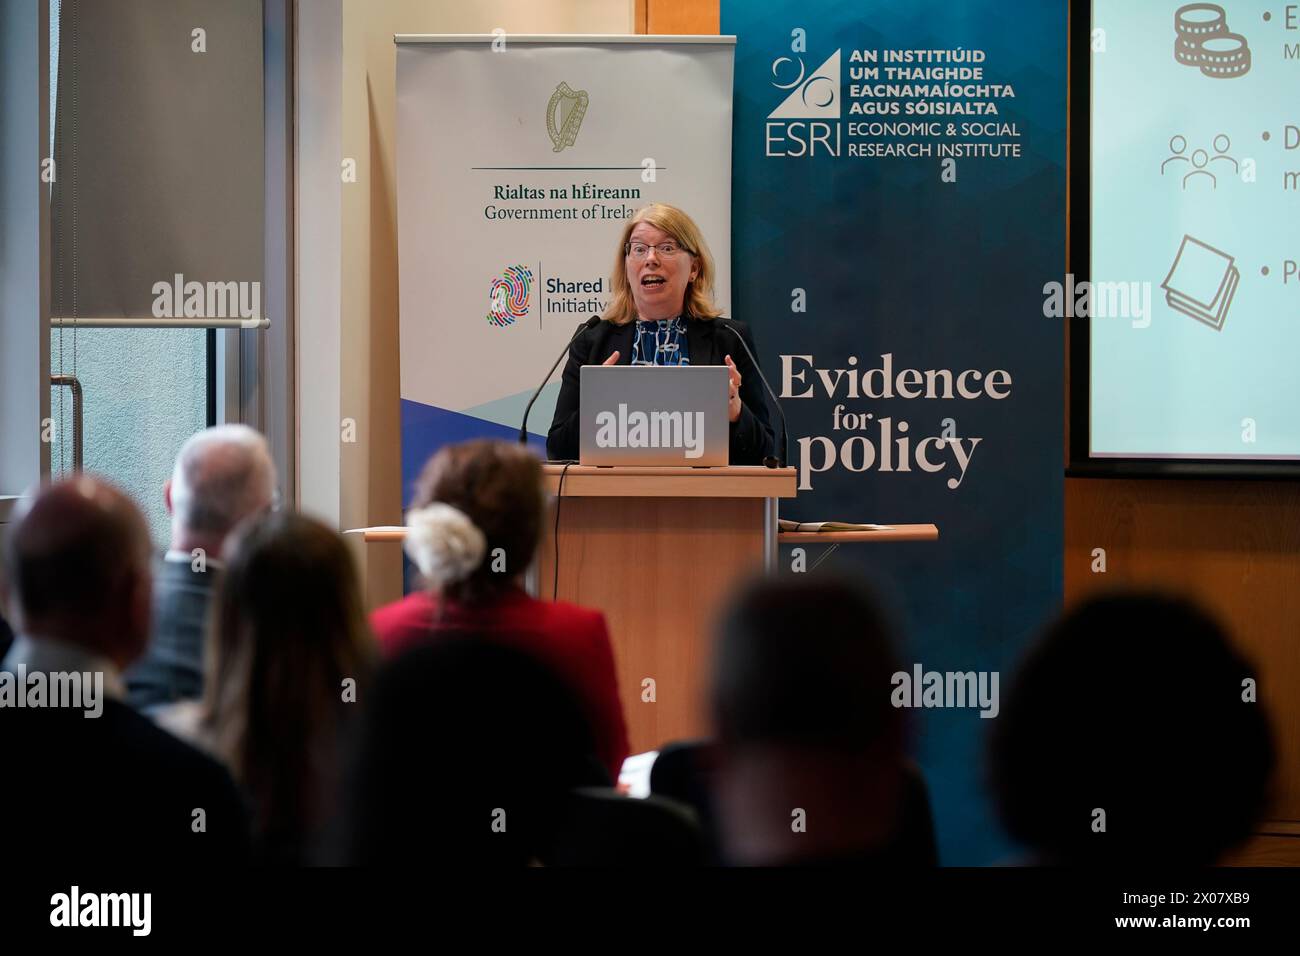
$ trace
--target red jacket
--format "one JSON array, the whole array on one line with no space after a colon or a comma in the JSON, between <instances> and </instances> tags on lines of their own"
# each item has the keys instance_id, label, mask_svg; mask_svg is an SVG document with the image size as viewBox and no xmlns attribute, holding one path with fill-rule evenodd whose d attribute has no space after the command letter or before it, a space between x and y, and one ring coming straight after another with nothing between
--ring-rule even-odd
<instances>
[{"instance_id":1,"label":"red jacket","mask_svg":"<svg viewBox=\"0 0 1300 956\"><path fill-rule=\"evenodd\" d=\"M504 640L534 655L566 681L582 699L592 726L599 758L616 783L629 747L619 696L613 655L603 613L568 603L538 601L517 588L484 607L450 602L441 621L436 618L440 599L426 590L416 592L372 612L370 623L385 657L393 657L408 648L434 639L440 629L475 630L499 634Z\"/></svg>"}]
</instances>

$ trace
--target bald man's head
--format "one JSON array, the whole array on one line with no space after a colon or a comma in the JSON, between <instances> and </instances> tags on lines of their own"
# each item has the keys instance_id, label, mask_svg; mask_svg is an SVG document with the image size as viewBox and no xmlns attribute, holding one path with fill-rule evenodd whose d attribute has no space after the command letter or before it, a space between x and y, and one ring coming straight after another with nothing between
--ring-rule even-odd
<instances>
[{"instance_id":1,"label":"bald man's head","mask_svg":"<svg viewBox=\"0 0 1300 956\"><path fill-rule=\"evenodd\" d=\"M53 638L84 646L124 666L139 656L147 641L149 623L151 546L147 526L137 507L126 495L104 479L81 475L46 486L20 509L5 542L5 592L15 628L33 638Z\"/></svg>"},{"instance_id":2,"label":"bald man's head","mask_svg":"<svg viewBox=\"0 0 1300 956\"><path fill-rule=\"evenodd\" d=\"M227 424L200 431L187 440L178 454L171 479L165 493L173 518L173 548L187 551L199 546L218 554L226 536L244 519L269 509L274 501L276 481L275 467L265 438L252 428L241 424Z\"/></svg>"}]
</instances>

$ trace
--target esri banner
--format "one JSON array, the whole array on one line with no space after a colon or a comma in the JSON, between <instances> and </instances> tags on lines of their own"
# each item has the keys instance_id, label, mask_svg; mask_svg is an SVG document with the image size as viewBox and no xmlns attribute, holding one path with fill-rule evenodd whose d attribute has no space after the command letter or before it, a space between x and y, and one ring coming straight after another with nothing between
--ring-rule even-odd
<instances>
[{"instance_id":1,"label":"esri banner","mask_svg":"<svg viewBox=\"0 0 1300 956\"><path fill-rule=\"evenodd\" d=\"M799 496L782 517L883 523L936 523L938 542L843 546L824 567L854 565L870 576L903 626L907 671L1003 676L1061 600L1063 531L1063 325L1044 316L1043 286L1064 273L1067 4L1007 4L990 0L856 0L722 0L722 30L737 37L734 155L734 315L753 324L764 363L790 420L790 461L799 471ZM986 782L985 745L997 704L960 706L917 691L908 701L915 750L930 787L944 864L976 864L1000 860L1011 850L995 824ZM782 554L787 565L812 567L826 550L810 547L805 555Z\"/></svg>"},{"instance_id":2,"label":"esri banner","mask_svg":"<svg viewBox=\"0 0 1300 956\"><path fill-rule=\"evenodd\" d=\"M397 137L403 502L409 502L413 481L426 459L443 444L472 437L514 437L528 399L580 323L605 309L622 226L635 210L653 201L670 202L687 210L705 232L718 264L716 291L723 308L730 306L730 151L734 40L722 37L521 36L502 32L492 36L397 37ZM559 375L532 408L528 431L538 446L551 425Z\"/></svg>"}]
</instances>

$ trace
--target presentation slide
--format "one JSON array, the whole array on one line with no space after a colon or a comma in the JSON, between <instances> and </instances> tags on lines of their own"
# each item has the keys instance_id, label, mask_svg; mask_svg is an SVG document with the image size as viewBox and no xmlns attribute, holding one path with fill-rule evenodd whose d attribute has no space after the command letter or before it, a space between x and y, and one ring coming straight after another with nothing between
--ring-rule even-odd
<instances>
[{"instance_id":1,"label":"presentation slide","mask_svg":"<svg viewBox=\"0 0 1300 956\"><path fill-rule=\"evenodd\" d=\"M1095 0L1092 6L1091 175L1090 287L1064 289L1072 314L1090 316L1090 455L1095 458L1300 460L1300 96L1300 4L1247 0L1219 3L1181 3L1158 0Z\"/></svg>"}]
</instances>

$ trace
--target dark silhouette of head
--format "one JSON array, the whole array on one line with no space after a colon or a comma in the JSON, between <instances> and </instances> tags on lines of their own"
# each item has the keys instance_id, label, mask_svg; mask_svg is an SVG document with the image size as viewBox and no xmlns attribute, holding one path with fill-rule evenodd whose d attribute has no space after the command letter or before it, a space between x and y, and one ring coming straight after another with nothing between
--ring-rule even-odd
<instances>
[{"instance_id":1,"label":"dark silhouette of head","mask_svg":"<svg viewBox=\"0 0 1300 956\"><path fill-rule=\"evenodd\" d=\"M1260 676L1234 649L1218 622L1186 600L1152 593L1119 593L1089 599L1056 621L1025 656L991 734L992 777L1001 816L1011 835L1037 852L1039 862L1067 864L1110 863L1174 865L1209 865L1248 835L1265 806L1274 757L1270 727L1262 703L1246 701L1248 681Z\"/></svg>"},{"instance_id":2,"label":"dark silhouette of head","mask_svg":"<svg viewBox=\"0 0 1300 956\"><path fill-rule=\"evenodd\" d=\"M140 656L147 644L150 620L151 578L151 545L147 525L134 502L105 479L82 474L44 486L21 510L5 541L5 599L14 630L35 639L54 639L81 646L112 661L120 669Z\"/></svg>"},{"instance_id":3,"label":"dark silhouette of head","mask_svg":"<svg viewBox=\"0 0 1300 956\"><path fill-rule=\"evenodd\" d=\"M723 616L712 676L711 704L717 739L717 809L730 859L746 863L777 863L869 853L888 839L896 817L903 759L901 714L891 705L891 677L898 669L885 618L871 595L861 585L827 576L794 575L786 578L757 580L734 599ZM817 824L792 835L792 815L800 808Z\"/></svg>"},{"instance_id":4,"label":"dark silhouette of head","mask_svg":"<svg viewBox=\"0 0 1300 956\"><path fill-rule=\"evenodd\" d=\"M379 675L366 716L354 773L344 856L347 862L362 864L424 863L434 865L523 865L542 856L558 805L573 787L610 784L594 753L593 735L582 707L566 684L539 661L523 652L468 632L409 651L387 664Z\"/></svg>"},{"instance_id":5,"label":"dark silhouette of head","mask_svg":"<svg viewBox=\"0 0 1300 956\"><path fill-rule=\"evenodd\" d=\"M892 676L898 669L885 618L871 595L858 584L828 576L798 576L757 580L740 593L725 611L715 657L712 688L713 711L720 742L733 747L784 743L817 749L859 752L899 736L900 716L890 702Z\"/></svg>"}]
</instances>

